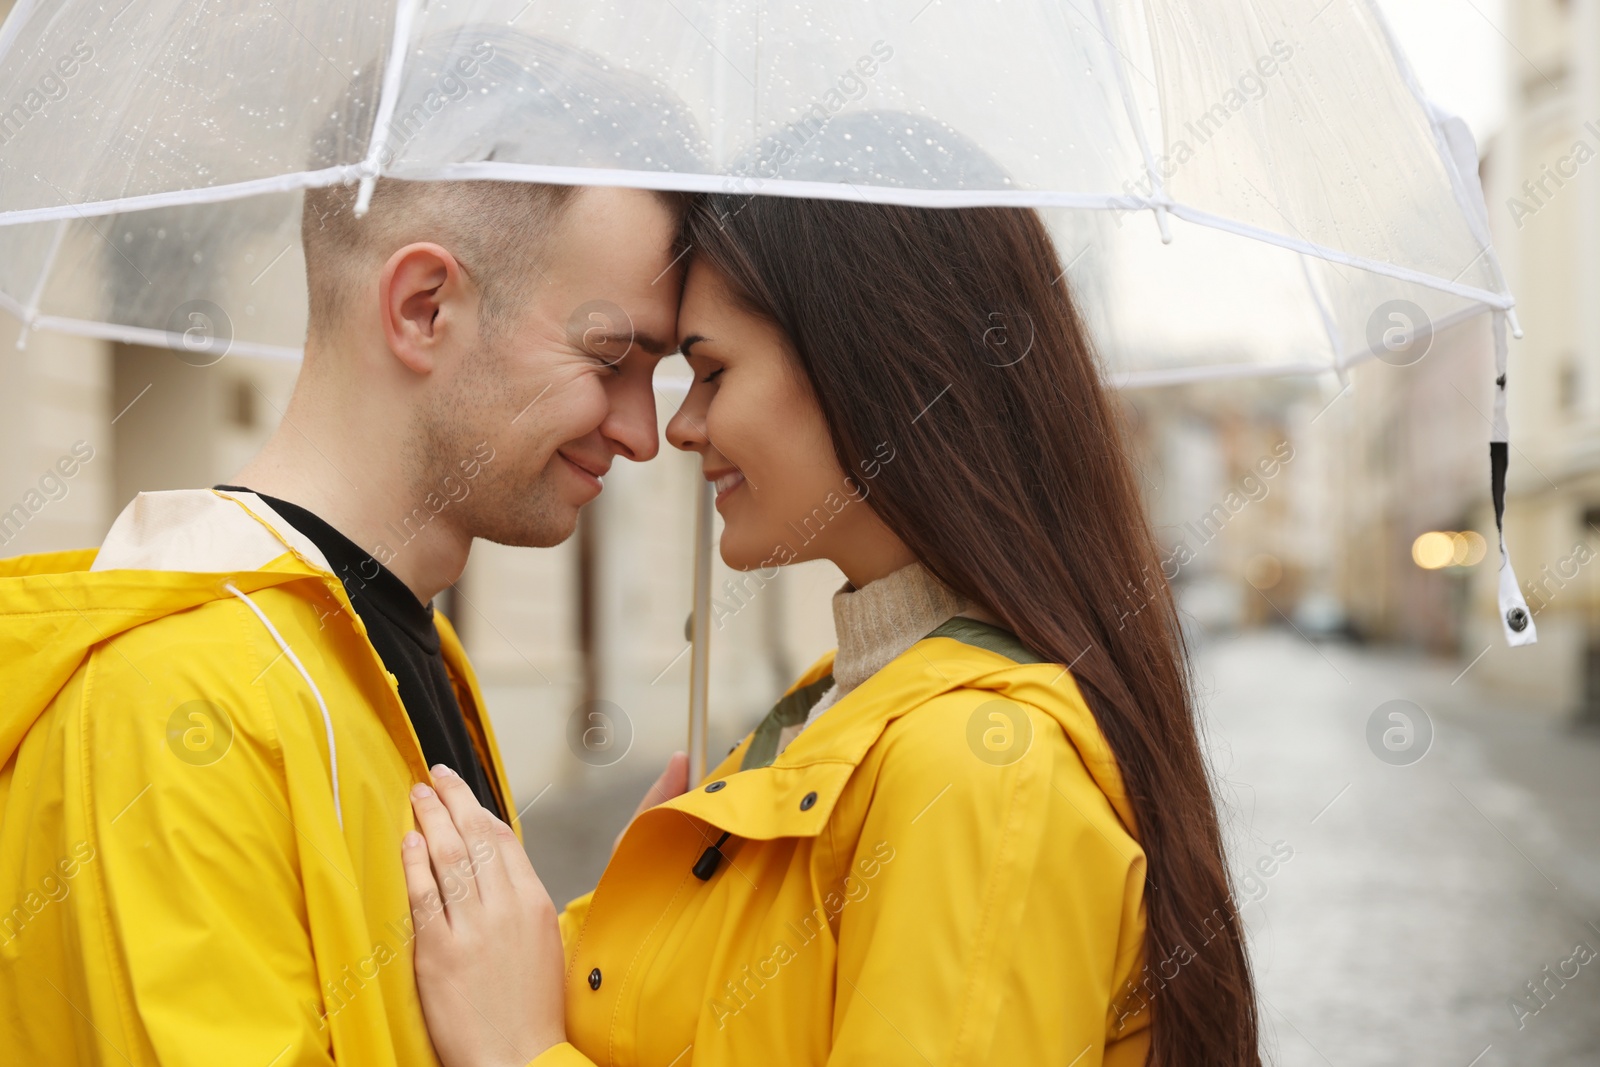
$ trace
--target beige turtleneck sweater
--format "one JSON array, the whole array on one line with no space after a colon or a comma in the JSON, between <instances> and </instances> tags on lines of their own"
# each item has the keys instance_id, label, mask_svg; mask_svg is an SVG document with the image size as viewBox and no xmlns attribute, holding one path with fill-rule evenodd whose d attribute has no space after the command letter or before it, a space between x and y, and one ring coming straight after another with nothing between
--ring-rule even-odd
<instances>
[{"instance_id":1,"label":"beige turtleneck sweater","mask_svg":"<svg viewBox=\"0 0 1600 1067\"><path fill-rule=\"evenodd\" d=\"M779 752L830 707L941 624L958 614L994 624L994 617L952 591L918 563L912 563L857 590L847 583L834 594L832 605L838 647L833 666L834 683L811 709L805 722L781 730L778 747Z\"/></svg>"}]
</instances>

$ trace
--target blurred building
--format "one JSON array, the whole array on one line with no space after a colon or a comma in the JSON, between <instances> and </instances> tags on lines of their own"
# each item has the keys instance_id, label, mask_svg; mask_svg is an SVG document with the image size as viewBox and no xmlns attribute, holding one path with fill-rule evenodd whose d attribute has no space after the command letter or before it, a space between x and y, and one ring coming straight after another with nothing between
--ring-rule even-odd
<instances>
[{"instance_id":1,"label":"blurred building","mask_svg":"<svg viewBox=\"0 0 1600 1067\"><path fill-rule=\"evenodd\" d=\"M1494 648L1479 667L1489 679L1593 717L1600 711L1600 569L1591 562L1600 543L1600 337L1600 31L1600 1L1521 0L1510 5L1507 32L1513 74L1507 122L1489 150L1484 182L1490 220L1526 336L1510 343L1509 414L1513 447L1508 478L1507 533L1516 568L1539 628L1539 644L1521 649ZM1477 648L1501 643L1496 633L1492 575L1487 568L1474 583L1472 619L1481 632L1472 639Z\"/></svg>"},{"instance_id":2,"label":"blurred building","mask_svg":"<svg viewBox=\"0 0 1600 1067\"><path fill-rule=\"evenodd\" d=\"M1494 574L1495 557L1481 548L1494 542L1493 516L1489 511L1488 441L1493 366L1488 317L1483 316L1436 335L1424 357L1407 367L1373 360L1352 369L1348 389L1329 401L1317 424L1333 455L1330 477L1338 542L1333 561L1338 597L1348 615L1352 633L1364 639L1399 642L1457 656L1495 624L1496 604L1469 606L1473 573ZM1424 569L1412 558L1415 539L1429 532L1477 534L1483 539L1470 564ZM1481 620L1471 617L1479 609L1487 614ZM1469 655L1481 650L1485 635Z\"/></svg>"},{"instance_id":3,"label":"blurred building","mask_svg":"<svg viewBox=\"0 0 1600 1067\"><path fill-rule=\"evenodd\" d=\"M1173 584L1187 626L1205 631L1228 631L1264 625L1321 633L1342 628L1344 619L1332 595L1335 576L1328 563L1335 540L1329 523L1328 454L1311 421L1319 404L1317 383L1302 380L1264 379L1208 383L1131 392L1123 396L1139 476L1163 559L1162 575ZM1147 594L1136 589L1127 596L1127 606L1139 607Z\"/></svg>"}]
</instances>

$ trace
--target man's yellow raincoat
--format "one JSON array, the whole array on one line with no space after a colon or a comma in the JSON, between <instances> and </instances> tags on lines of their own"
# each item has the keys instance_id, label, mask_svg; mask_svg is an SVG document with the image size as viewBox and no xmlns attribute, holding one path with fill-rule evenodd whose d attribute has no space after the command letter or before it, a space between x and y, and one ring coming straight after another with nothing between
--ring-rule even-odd
<instances>
[{"instance_id":1,"label":"man's yellow raincoat","mask_svg":"<svg viewBox=\"0 0 1600 1067\"><path fill-rule=\"evenodd\" d=\"M595 891L573 902L562 915L569 1041L536 1058L535 1067L747 1067L760 1064L1138 1066L1146 1057L1151 1012L1160 1008L1142 980L1146 862L1112 753L1068 672L1058 664L1020 662L975 624L922 640L813 721L770 765L740 769L760 729L694 790L643 813L629 828ZM831 655L813 667L790 694L813 703L831 667ZM712 869L705 850L720 843L725 858Z\"/></svg>"},{"instance_id":2,"label":"man's yellow raincoat","mask_svg":"<svg viewBox=\"0 0 1600 1067\"><path fill-rule=\"evenodd\" d=\"M410 916L397 843L414 825L408 790L429 773L397 690L320 551L252 495L197 490L142 495L125 511L99 550L0 560L0 1046L5 1064L295 1067L332 1063L372 1067L436 1064L414 986ZM473 674L449 624L437 616L447 665L474 741L508 812L515 810Z\"/></svg>"}]
</instances>

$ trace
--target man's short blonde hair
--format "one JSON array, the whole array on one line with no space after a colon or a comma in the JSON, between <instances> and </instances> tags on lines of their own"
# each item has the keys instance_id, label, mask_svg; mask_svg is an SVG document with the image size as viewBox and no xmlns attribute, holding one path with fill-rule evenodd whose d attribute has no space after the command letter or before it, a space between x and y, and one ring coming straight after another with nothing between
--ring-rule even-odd
<instances>
[{"instance_id":1,"label":"man's short blonde hair","mask_svg":"<svg viewBox=\"0 0 1600 1067\"><path fill-rule=\"evenodd\" d=\"M562 211L577 193L578 187L502 181L410 181L380 178L376 183L366 217L354 217L357 185L338 185L306 190L301 224L309 299L308 333L314 337L332 337L390 256L405 245L425 241L439 244L453 254L480 291L479 329L488 337L500 335L517 317L533 290L545 248L557 226Z\"/></svg>"}]
</instances>

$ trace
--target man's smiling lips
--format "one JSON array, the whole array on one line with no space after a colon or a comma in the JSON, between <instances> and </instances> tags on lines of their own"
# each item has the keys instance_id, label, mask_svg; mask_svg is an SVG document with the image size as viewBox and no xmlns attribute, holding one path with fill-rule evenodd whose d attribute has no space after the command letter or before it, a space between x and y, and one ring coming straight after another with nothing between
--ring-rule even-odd
<instances>
[{"instance_id":1,"label":"man's smiling lips","mask_svg":"<svg viewBox=\"0 0 1600 1067\"><path fill-rule=\"evenodd\" d=\"M580 460L558 449L557 455L577 474L579 478L591 484L597 493L603 488L603 478L609 469L609 463L590 459Z\"/></svg>"}]
</instances>

